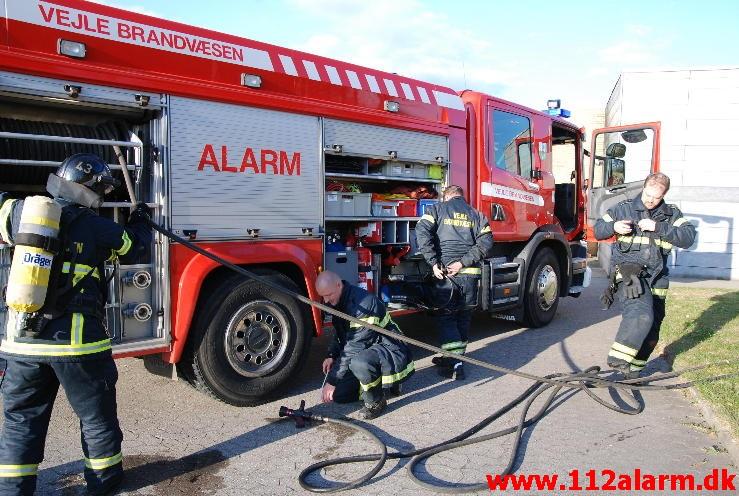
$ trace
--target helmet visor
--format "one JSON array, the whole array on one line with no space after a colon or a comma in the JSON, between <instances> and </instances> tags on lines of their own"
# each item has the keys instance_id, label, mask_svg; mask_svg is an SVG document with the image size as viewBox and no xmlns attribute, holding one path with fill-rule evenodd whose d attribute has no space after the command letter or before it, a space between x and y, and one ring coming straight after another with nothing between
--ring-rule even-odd
<instances>
[{"instance_id":1,"label":"helmet visor","mask_svg":"<svg viewBox=\"0 0 739 496\"><path fill-rule=\"evenodd\" d=\"M97 190L101 192L104 195L111 193L114 189L120 185L120 181L110 176L97 176Z\"/></svg>"}]
</instances>

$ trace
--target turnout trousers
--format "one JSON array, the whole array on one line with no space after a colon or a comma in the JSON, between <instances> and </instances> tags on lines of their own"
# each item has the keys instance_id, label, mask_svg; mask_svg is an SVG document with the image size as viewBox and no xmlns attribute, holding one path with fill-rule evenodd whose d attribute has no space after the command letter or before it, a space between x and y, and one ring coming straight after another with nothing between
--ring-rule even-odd
<instances>
[{"instance_id":1,"label":"turnout trousers","mask_svg":"<svg viewBox=\"0 0 739 496\"><path fill-rule=\"evenodd\" d=\"M397 389L398 385L410 377L414 370L412 360L404 371L395 373L390 370L383 370L382 363L389 363L387 359L383 360L382 355L390 353L387 349L379 345L375 345L358 353L352 357L349 366L349 370L336 385L336 389L334 393L334 401L338 403L349 403L357 401L362 398L365 404L376 403L385 397L384 389Z\"/></svg>"},{"instance_id":2,"label":"turnout trousers","mask_svg":"<svg viewBox=\"0 0 739 496\"><path fill-rule=\"evenodd\" d=\"M657 345L659 338L660 327L665 315L665 296L666 290L651 288L645 282L644 285L646 290L639 298L623 300L622 320L614 342L608 354L608 365L614 367L624 367L628 366L631 371L641 371L645 366L649 357Z\"/></svg>"},{"instance_id":3,"label":"turnout trousers","mask_svg":"<svg viewBox=\"0 0 739 496\"><path fill-rule=\"evenodd\" d=\"M452 281L455 285L455 290L451 301L448 306L437 313L440 346L443 350L461 355L465 353L468 342L468 334L471 323L473 310L477 305L477 300L479 277L464 275L451 276Z\"/></svg>"},{"instance_id":4,"label":"turnout trousers","mask_svg":"<svg viewBox=\"0 0 739 496\"><path fill-rule=\"evenodd\" d=\"M70 404L80 420L81 442L85 460L84 475L89 492L99 493L118 484L123 474L121 449L122 433L118 424L115 386L118 378L117 368L111 356L98 360L71 362L33 362L11 359L7 359L7 368L2 383L4 423L0 445L0 495L32 495L36 487L38 467L44 457L45 441L53 406L61 383Z\"/></svg>"}]
</instances>

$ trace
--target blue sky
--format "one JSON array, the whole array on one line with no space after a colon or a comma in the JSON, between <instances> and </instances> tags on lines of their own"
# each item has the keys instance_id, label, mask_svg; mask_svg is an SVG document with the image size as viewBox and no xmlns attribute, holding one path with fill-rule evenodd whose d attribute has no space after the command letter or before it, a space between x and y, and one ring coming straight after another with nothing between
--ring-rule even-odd
<instances>
[{"instance_id":1,"label":"blue sky","mask_svg":"<svg viewBox=\"0 0 739 496\"><path fill-rule=\"evenodd\" d=\"M619 74L623 71L739 67L739 3L734 0L705 0L701 2L654 0L607 2L532 0L527 1L403 0L239 0L99 0L102 3L380 69L460 89L471 88L536 108L544 108L548 98L561 98L565 108L604 107Z\"/></svg>"}]
</instances>

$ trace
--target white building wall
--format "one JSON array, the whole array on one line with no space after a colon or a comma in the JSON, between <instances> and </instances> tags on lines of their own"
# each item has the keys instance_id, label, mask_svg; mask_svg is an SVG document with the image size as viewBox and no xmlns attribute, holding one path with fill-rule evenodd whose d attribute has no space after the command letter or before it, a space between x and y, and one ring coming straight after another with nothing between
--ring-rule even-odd
<instances>
[{"instance_id":1,"label":"white building wall","mask_svg":"<svg viewBox=\"0 0 739 496\"><path fill-rule=\"evenodd\" d=\"M666 201L676 204L698 228L698 238L690 250L678 250L671 257L671 271L673 275L711 279L739 279L739 138L739 68L622 73L606 106L606 122L608 126L650 121L661 121L661 170L671 178L672 186Z\"/></svg>"}]
</instances>

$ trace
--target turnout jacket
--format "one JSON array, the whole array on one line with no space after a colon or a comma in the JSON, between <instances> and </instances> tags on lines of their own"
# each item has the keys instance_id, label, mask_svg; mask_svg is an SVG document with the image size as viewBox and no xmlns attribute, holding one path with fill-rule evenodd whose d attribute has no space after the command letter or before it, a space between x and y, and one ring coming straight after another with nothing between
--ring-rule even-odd
<instances>
[{"instance_id":1,"label":"turnout jacket","mask_svg":"<svg viewBox=\"0 0 739 496\"><path fill-rule=\"evenodd\" d=\"M676 206L662 202L650 211L643 203L640 195L633 199L623 201L607 211L595 224L594 231L596 239L601 240L616 236L616 241L612 244L611 273L620 263L635 263L647 268L647 279L652 287L656 286L664 290L664 294L652 290L654 294L665 296L668 285L668 277L667 258L673 247L688 248L693 244L696 234L695 227L687 220ZM614 222L624 220L632 220L634 228L631 233L624 235L617 234L614 230ZM641 231L636 224L643 219L655 220L655 231ZM659 280L660 284L654 285Z\"/></svg>"},{"instance_id":2,"label":"turnout jacket","mask_svg":"<svg viewBox=\"0 0 739 496\"><path fill-rule=\"evenodd\" d=\"M147 255L151 240L151 231L145 223L136 223L124 227L111 220L99 216L90 209L58 199L62 206L61 228L66 231L66 241L57 257L63 257L63 263L57 287L48 289L47 302L51 293L56 290L58 295L66 288L71 297L47 322L38 336L13 339L5 336L0 343L0 355L4 358L40 362L77 361L97 359L111 355L111 341L103 324L104 307L107 294L107 284L104 271L104 262L120 258L123 263L135 263ZM6 242L13 244L19 228L24 200L4 199L0 193L0 235ZM49 309L45 306L39 313L44 313Z\"/></svg>"},{"instance_id":3,"label":"turnout jacket","mask_svg":"<svg viewBox=\"0 0 739 496\"><path fill-rule=\"evenodd\" d=\"M462 275L480 275L482 270L478 266L489 253L493 244L492 233L487 220L483 214L473 208L461 197L455 197L447 201L439 203L430 207L417 223L415 231L419 249L427 262L433 266L440 262L445 266L457 261L461 262L463 267L458 274Z\"/></svg>"},{"instance_id":4,"label":"turnout jacket","mask_svg":"<svg viewBox=\"0 0 739 496\"><path fill-rule=\"evenodd\" d=\"M394 383L407 379L414 371L414 363L409 349L405 343L383 335L369 328L334 316L333 323L335 331L335 338L329 346L328 357L333 358L334 362L328 374L326 382L335 386L349 370L349 365L353 356L372 347L380 347L384 349L377 353L380 358L382 374L382 386L389 387ZM403 334L396 323L392 320L383 303L376 297L363 289L343 281L343 289L336 309L368 323L373 324L399 334Z\"/></svg>"}]
</instances>

